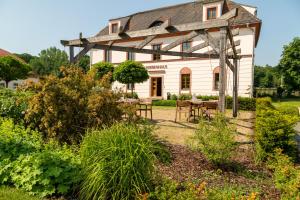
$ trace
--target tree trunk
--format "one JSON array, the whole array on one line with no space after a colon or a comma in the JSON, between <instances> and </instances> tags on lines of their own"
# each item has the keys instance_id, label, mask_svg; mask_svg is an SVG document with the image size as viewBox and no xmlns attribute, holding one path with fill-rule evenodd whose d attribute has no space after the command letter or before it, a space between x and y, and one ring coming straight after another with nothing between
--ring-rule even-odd
<instances>
[{"instance_id":1,"label":"tree trunk","mask_svg":"<svg viewBox=\"0 0 300 200\"><path fill-rule=\"evenodd\" d=\"M6 88L8 88L9 80L5 80L6 86Z\"/></svg>"},{"instance_id":2,"label":"tree trunk","mask_svg":"<svg viewBox=\"0 0 300 200\"><path fill-rule=\"evenodd\" d=\"M134 98L133 95L133 84L131 84L131 92L132 98Z\"/></svg>"}]
</instances>

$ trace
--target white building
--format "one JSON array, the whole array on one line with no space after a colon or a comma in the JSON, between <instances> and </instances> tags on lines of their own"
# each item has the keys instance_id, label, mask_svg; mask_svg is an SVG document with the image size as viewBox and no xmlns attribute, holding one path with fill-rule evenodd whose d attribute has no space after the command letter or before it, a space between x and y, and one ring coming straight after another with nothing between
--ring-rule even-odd
<instances>
[{"instance_id":1,"label":"white building","mask_svg":"<svg viewBox=\"0 0 300 200\"><path fill-rule=\"evenodd\" d=\"M108 36L116 33L125 27L127 31L138 31L161 25L168 20L173 25L187 24L197 22L212 22L234 8L238 8L238 15L230 21L232 28L239 30L237 35L234 36L234 41L239 41L240 55L243 55L238 64L238 92L239 96L252 96L254 73L254 59L255 55L254 51L259 39L261 25L261 21L256 17L257 9L251 6L239 4L229 0L201 0L197 1L138 13L129 16L113 19L109 21L107 26L95 36ZM167 98L167 93L175 94L179 95L184 93L200 95L218 95L219 79L219 59L186 58L161 55L153 55L137 53L102 50L92 49L90 55L92 64L103 61L113 62L116 65L128 59L142 62L147 69L150 76L149 80L143 83L134 85L134 89L141 98L151 97L154 98ZM188 32L176 32L157 36L148 44L143 49L162 49L184 35L190 34ZM206 42L199 35L186 42L171 49L173 51L186 51L192 47ZM146 38L140 37L125 40L115 41L113 45L129 47L136 47ZM228 68L227 77L226 94L232 95L232 73ZM212 29L206 30L215 38L219 37L219 29ZM211 52L212 47L203 45L205 47L194 52L199 53ZM113 86L126 90L130 87L116 82Z\"/></svg>"}]
</instances>

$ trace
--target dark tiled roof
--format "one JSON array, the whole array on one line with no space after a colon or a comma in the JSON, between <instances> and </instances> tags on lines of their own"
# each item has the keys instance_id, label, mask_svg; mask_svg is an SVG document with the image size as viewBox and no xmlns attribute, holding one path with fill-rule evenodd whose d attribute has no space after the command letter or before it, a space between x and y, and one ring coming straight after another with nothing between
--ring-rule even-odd
<instances>
[{"instance_id":1,"label":"dark tiled roof","mask_svg":"<svg viewBox=\"0 0 300 200\"><path fill-rule=\"evenodd\" d=\"M172 25L176 25L188 23L199 22L203 21L203 4L206 3L218 2L222 2L224 0L200 0L192 2L166 7L156 9L137 13L132 15L120 18L113 19L110 21L117 20L121 20L121 26L125 27L127 25L126 31L136 31L146 29L156 20L165 19L170 19ZM234 26L235 25L251 23L257 23L261 21L245 9L239 4L229 0L225 0L223 11L224 13L234 8L238 8L239 12L237 17L232 21ZM106 27L99 32L96 36L109 35L109 29L107 25Z\"/></svg>"}]
</instances>

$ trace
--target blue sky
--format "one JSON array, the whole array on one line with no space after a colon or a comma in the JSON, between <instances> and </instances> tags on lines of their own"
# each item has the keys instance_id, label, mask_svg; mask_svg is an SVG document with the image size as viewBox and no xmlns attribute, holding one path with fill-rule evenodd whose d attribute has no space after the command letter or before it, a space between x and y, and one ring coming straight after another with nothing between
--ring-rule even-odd
<instances>
[{"instance_id":1,"label":"blue sky","mask_svg":"<svg viewBox=\"0 0 300 200\"><path fill-rule=\"evenodd\" d=\"M83 32L83 37L92 36L105 26L110 18L114 18L149 9L191 1L193 0L0 0L0 20L1 24L0 35L0 47L11 52L20 53L30 53L36 55L43 49L54 46L64 49L59 42L62 39L69 39L78 38L79 32ZM263 25L260 40L256 50L256 64L263 65L267 64L274 65L278 64L282 51L283 45L287 44L295 37L300 35L300 0L234 0L237 2L257 6L258 8L258 16L263 20Z\"/></svg>"}]
</instances>

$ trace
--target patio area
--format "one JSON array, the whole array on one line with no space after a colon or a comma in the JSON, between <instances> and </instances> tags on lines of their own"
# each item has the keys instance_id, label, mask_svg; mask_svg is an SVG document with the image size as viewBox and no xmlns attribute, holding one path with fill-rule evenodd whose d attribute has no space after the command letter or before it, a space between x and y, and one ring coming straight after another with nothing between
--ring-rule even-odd
<instances>
[{"instance_id":1,"label":"patio area","mask_svg":"<svg viewBox=\"0 0 300 200\"><path fill-rule=\"evenodd\" d=\"M188 141L189 137L191 137L195 131L197 127L198 123L196 122L188 122L182 118L182 120L175 123L175 119L176 107L157 107L153 106L153 122L157 125L157 129L155 130L155 134L159 137L164 139L173 144L186 145ZM255 116L254 112L248 111L240 111L237 119L232 119L232 110L227 110L226 115L230 120L232 124L236 126L237 132L240 134L237 134L236 139L239 142L246 143L251 142L251 137L253 136L254 130L253 132Z\"/></svg>"}]
</instances>

